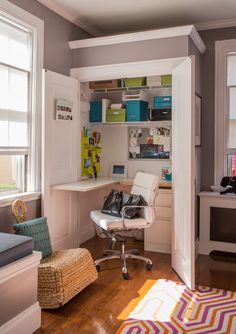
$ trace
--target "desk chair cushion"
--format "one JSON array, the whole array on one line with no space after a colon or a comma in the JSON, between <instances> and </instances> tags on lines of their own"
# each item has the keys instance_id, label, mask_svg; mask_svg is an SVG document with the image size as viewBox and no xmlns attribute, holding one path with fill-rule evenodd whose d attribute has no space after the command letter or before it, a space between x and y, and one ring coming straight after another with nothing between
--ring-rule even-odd
<instances>
[{"instance_id":1,"label":"desk chair cushion","mask_svg":"<svg viewBox=\"0 0 236 334\"><path fill-rule=\"evenodd\" d=\"M90 214L91 219L99 226L103 229L108 231L117 230L124 230L123 224L122 222L122 218L116 217L102 213L102 212L98 210L96 211L92 211ZM130 219L124 219L125 223L126 229L131 229L142 228L146 227L148 223L146 219L141 217L140 218Z\"/></svg>"},{"instance_id":2,"label":"desk chair cushion","mask_svg":"<svg viewBox=\"0 0 236 334\"><path fill-rule=\"evenodd\" d=\"M34 250L37 251L41 251L42 253L42 257L44 258L52 254L52 250L49 233L47 223L47 218L46 217L42 217L16 224L13 225L14 230L15 228L16 234L32 237L34 240Z\"/></svg>"}]
</instances>

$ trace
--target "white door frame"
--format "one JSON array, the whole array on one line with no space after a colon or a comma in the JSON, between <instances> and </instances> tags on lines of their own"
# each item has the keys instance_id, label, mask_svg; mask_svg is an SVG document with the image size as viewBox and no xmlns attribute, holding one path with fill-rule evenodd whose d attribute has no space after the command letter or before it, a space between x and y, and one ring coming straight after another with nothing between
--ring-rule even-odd
<instances>
[{"instance_id":1,"label":"white door frame","mask_svg":"<svg viewBox=\"0 0 236 334\"><path fill-rule=\"evenodd\" d=\"M137 77L158 75L162 75L170 73L180 64L190 57L179 57L177 58L172 58L156 60L145 61L124 63L104 65L83 67L75 68L71 69L70 73L72 77L76 78L80 82L84 82L100 80L117 79L127 77Z\"/></svg>"}]
</instances>

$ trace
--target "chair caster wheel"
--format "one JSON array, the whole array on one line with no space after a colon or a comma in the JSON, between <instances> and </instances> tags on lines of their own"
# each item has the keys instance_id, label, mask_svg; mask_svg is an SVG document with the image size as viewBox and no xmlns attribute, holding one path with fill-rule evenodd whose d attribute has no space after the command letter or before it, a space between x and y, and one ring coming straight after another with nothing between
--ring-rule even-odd
<instances>
[{"instance_id":1,"label":"chair caster wheel","mask_svg":"<svg viewBox=\"0 0 236 334\"><path fill-rule=\"evenodd\" d=\"M150 271L152 269L153 265L152 263L147 263L146 265L146 269Z\"/></svg>"},{"instance_id":2,"label":"chair caster wheel","mask_svg":"<svg viewBox=\"0 0 236 334\"><path fill-rule=\"evenodd\" d=\"M96 265L95 267L96 267L97 272L100 272L100 268L101 270L100 265Z\"/></svg>"},{"instance_id":3,"label":"chair caster wheel","mask_svg":"<svg viewBox=\"0 0 236 334\"><path fill-rule=\"evenodd\" d=\"M130 276L128 272L127 273L123 273L123 276L124 280L129 280Z\"/></svg>"}]
</instances>

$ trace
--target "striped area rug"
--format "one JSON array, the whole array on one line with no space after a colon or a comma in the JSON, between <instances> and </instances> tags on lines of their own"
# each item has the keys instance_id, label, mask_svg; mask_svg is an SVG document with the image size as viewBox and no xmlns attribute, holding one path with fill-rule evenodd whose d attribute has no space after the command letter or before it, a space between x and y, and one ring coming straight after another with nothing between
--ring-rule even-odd
<instances>
[{"instance_id":1,"label":"striped area rug","mask_svg":"<svg viewBox=\"0 0 236 334\"><path fill-rule=\"evenodd\" d=\"M230 334L236 334L236 293L231 291L217 289L199 286L193 291L189 290L184 284L162 279L157 281L150 289L123 323L116 333L117 334L180 334L190 333L193 334L221 334L225 333Z\"/></svg>"}]
</instances>

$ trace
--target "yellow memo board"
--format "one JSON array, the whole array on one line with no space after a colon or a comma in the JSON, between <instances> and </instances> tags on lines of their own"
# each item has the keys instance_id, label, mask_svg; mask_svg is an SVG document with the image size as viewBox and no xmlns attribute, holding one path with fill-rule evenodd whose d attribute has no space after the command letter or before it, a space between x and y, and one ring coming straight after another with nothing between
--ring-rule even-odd
<instances>
[{"instance_id":1,"label":"yellow memo board","mask_svg":"<svg viewBox=\"0 0 236 334\"><path fill-rule=\"evenodd\" d=\"M171 141L170 143L171 127L169 126L157 126L153 127L128 127L128 149L129 159L161 159L170 160L170 151Z\"/></svg>"},{"instance_id":2,"label":"yellow memo board","mask_svg":"<svg viewBox=\"0 0 236 334\"><path fill-rule=\"evenodd\" d=\"M101 168L100 165L101 143L101 135L99 132L95 132L90 129L86 128L84 128L82 132L82 148L81 152L82 156L82 176L91 176L96 177L98 172L99 173Z\"/></svg>"}]
</instances>

